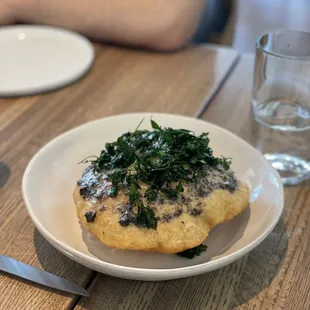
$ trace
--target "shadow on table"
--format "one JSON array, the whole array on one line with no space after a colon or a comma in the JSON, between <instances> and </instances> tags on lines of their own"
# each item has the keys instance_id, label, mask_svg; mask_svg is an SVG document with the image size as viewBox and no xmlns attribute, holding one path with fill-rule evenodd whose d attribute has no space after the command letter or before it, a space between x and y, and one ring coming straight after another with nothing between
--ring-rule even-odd
<instances>
[{"instance_id":1,"label":"shadow on table","mask_svg":"<svg viewBox=\"0 0 310 310\"><path fill-rule=\"evenodd\" d=\"M72 260L71 260L62 254L45 240L38 230L34 228L34 243L38 259L43 269L48 272L58 275L58 276L62 276L64 269L66 265L70 268L72 264Z\"/></svg>"},{"instance_id":2,"label":"shadow on table","mask_svg":"<svg viewBox=\"0 0 310 310\"><path fill-rule=\"evenodd\" d=\"M263 290L269 286L278 273L286 256L288 244L288 240L285 226L282 217L275 228L263 242L248 255L245 266L243 268L238 285L235 290L234 298L231 303L230 309L232 309L246 303L257 295Z\"/></svg>"},{"instance_id":3,"label":"shadow on table","mask_svg":"<svg viewBox=\"0 0 310 310\"><path fill-rule=\"evenodd\" d=\"M93 275L94 271L92 271L68 258L62 254L44 239L37 229L34 229L34 243L38 259L41 265L44 270L53 274L64 278L84 287L86 286ZM66 293L62 294L69 296L72 294Z\"/></svg>"},{"instance_id":4,"label":"shadow on table","mask_svg":"<svg viewBox=\"0 0 310 310\"><path fill-rule=\"evenodd\" d=\"M5 186L9 179L10 175L11 172L9 167L4 163L0 161L0 189Z\"/></svg>"}]
</instances>

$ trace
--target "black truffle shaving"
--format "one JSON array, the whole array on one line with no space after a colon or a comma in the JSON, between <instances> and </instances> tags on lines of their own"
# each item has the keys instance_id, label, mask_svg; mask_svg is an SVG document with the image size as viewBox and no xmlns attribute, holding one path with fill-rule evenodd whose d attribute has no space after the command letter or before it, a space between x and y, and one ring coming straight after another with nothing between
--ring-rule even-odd
<instances>
[{"instance_id":1,"label":"black truffle shaving","mask_svg":"<svg viewBox=\"0 0 310 310\"><path fill-rule=\"evenodd\" d=\"M85 214L85 217L88 223L94 222L96 217L96 213L98 213L94 210L89 210L91 211L87 211Z\"/></svg>"}]
</instances>

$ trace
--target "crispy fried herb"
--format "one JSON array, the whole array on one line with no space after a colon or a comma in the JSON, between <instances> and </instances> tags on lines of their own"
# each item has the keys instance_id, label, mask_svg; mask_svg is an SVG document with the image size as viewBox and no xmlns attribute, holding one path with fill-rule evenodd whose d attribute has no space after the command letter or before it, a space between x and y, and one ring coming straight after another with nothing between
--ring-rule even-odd
<instances>
[{"instance_id":1,"label":"crispy fried herb","mask_svg":"<svg viewBox=\"0 0 310 310\"><path fill-rule=\"evenodd\" d=\"M113 171L107 175L109 179L110 179L112 183L112 187L109 192L109 196L113 197L117 196L118 192L118 185L123 182L126 176L126 171L124 170L116 170L114 171Z\"/></svg>"},{"instance_id":2,"label":"crispy fried herb","mask_svg":"<svg viewBox=\"0 0 310 310\"><path fill-rule=\"evenodd\" d=\"M120 183L126 187L130 203L138 208L137 215L137 225L148 228L156 229L157 223L153 209L142 202L140 182L146 183L148 187L144 195L148 203L155 201L159 193L166 196L170 199L174 199L178 198L180 193L184 191L182 183L187 182L194 182L198 177L203 176L208 169L221 165L226 170L230 169L230 159L214 157L212 150L209 146L209 141L208 134L204 133L198 136L187 130L183 129L162 128L153 120L151 120L151 125L154 131L140 130L141 122L134 132L128 132L119 137L116 142L106 144L99 157L90 157L85 159L82 163L91 163L95 170L99 172L108 171L108 177L112 183L112 187L109 193L110 196L117 196Z\"/></svg>"},{"instance_id":3,"label":"crispy fried herb","mask_svg":"<svg viewBox=\"0 0 310 310\"><path fill-rule=\"evenodd\" d=\"M154 210L147 206L143 205L143 203L139 205L139 207L137 217L137 222L138 226L144 227L150 229L157 229L157 219L155 216Z\"/></svg>"},{"instance_id":4,"label":"crispy fried herb","mask_svg":"<svg viewBox=\"0 0 310 310\"><path fill-rule=\"evenodd\" d=\"M161 128L155 121L151 120L151 124L153 129L162 130Z\"/></svg>"},{"instance_id":5,"label":"crispy fried herb","mask_svg":"<svg viewBox=\"0 0 310 310\"><path fill-rule=\"evenodd\" d=\"M177 191L179 192L183 192L184 190L184 189L181 182L179 182L176 188Z\"/></svg>"},{"instance_id":6,"label":"crispy fried herb","mask_svg":"<svg viewBox=\"0 0 310 310\"><path fill-rule=\"evenodd\" d=\"M190 259L194 258L195 256L199 256L199 255L207 250L207 246L202 244L195 247L184 251L176 254L179 255L177 256L184 257Z\"/></svg>"},{"instance_id":7,"label":"crispy fried herb","mask_svg":"<svg viewBox=\"0 0 310 310\"><path fill-rule=\"evenodd\" d=\"M221 159L218 159L219 163L219 165L223 166L224 169L227 170L230 168L231 163L231 159L222 157Z\"/></svg>"},{"instance_id":8,"label":"crispy fried herb","mask_svg":"<svg viewBox=\"0 0 310 310\"><path fill-rule=\"evenodd\" d=\"M147 197L147 201L151 202L155 200L156 200L158 193L159 192L155 189L151 187L150 187L146 190L145 195L146 199Z\"/></svg>"},{"instance_id":9,"label":"crispy fried herb","mask_svg":"<svg viewBox=\"0 0 310 310\"><path fill-rule=\"evenodd\" d=\"M143 227L150 229L157 229L157 219L153 210L149 207L143 204L143 203L140 196L140 191L139 193L140 188L137 177L137 175L130 175L132 174L128 175L126 179L128 187L128 194L131 205L135 205L138 206L138 212L136 220L137 225Z\"/></svg>"}]
</instances>

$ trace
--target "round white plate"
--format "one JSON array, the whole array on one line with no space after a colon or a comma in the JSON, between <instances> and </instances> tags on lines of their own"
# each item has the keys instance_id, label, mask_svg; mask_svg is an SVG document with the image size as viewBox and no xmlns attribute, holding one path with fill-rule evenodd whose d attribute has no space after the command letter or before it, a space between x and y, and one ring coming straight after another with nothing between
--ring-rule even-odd
<instances>
[{"instance_id":1,"label":"round white plate","mask_svg":"<svg viewBox=\"0 0 310 310\"><path fill-rule=\"evenodd\" d=\"M76 33L58 28L45 26L25 25L19 25L15 26L0 27L0 96L14 96L29 95L52 90L66 85L75 81L87 72L92 64L94 57L94 51L90 42L82 36Z\"/></svg>"},{"instance_id":2,"label":"round white plate","mask_svg":"<svg viewBox=\"0 0 310 310\"><path fill-rule=\"evenodd\" d=\"M201 274L224 266L236 260L250 251L266 238L279 220L283 207L283 186L277 173L267 162L262 155L247 143L231 133L215 125L203 121L181 116L162 114L153 114L152 118L161 125L176 128L185 128L193 131L198 134L205 132L210 132L210 144L216 155L222 155L233 158L232 167L239 178L246 181L251 189L250 207L243 213L227 224L223 224L213 229L205 242L208 246L207 251L202 255L191 260L173 255L169 255L112 249L103 245L94 237L82 229L79 223L72 197L72 193L77 181L86 166L76 164L87 156L99 154L106 142L112 142L120 135L128 131L135 129L143 117L146 117L140 128L150 128L149 123L150 114L137 113L120 115L99 120L85 124L57 137L40 150L30 162L25 172L22 185L23 195L29 215L37 228L45 238L61 252L76 261L90 268L109 275L128 279L151 280L165 280L186 277Z\"/></svg>"}]
</instances>

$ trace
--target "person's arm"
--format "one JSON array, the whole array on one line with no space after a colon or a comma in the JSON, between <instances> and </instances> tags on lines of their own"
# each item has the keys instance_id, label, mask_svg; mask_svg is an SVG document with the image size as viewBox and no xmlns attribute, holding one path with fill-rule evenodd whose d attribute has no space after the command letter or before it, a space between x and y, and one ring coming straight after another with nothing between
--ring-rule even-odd
<instances>
[{"instance_id":1,"label":"person's arm","mask_svg":"<svg viewBox=\"0 0 310 310\"><path fill-rule=\"evenodd\" d=\"M29 23L47 24L67 28L81 33L92 38L113 42L141 46L158 50L173 50L183 47L190 39L194 33L205 5L206 0L86 0L0 0L7 2L17 21Z\"/></svg>"},{"instance_id":2,"label":"person's arm","mask_svg":"<svg viewBox=\"0 0 310 310\"><path fill-rule=\"evenodd\" d=\"M1 0L0 3L0 26L3 25L7 25L13 23L15 20L13 16L14 14L12 10L10 8L6 1L7 0Z\"/></svg>"}]
</instances>

